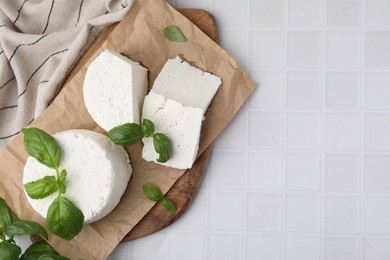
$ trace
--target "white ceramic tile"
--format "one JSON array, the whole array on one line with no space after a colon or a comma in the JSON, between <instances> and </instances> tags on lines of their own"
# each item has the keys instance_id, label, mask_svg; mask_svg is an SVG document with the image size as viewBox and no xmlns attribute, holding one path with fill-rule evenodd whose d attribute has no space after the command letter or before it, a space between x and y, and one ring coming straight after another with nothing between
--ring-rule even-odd
<instances>
[{"instance_id":1,"label":"white ceramic tile","mask_svg":"<svg viewBox=\"0 0 390 260\"><path fill-rule=\"evenodd\" d=\"M360 168L360 162L359 155L341 154L327 154L325 158L325 187L326 191L333 192L355 192L359 190Z\"/></svg>"},{"instance_id":2,"label":"white ceramic tile","mask_svg":"<svg viewBox=\"0 0 390 260\"><path fill-rule=\"evenodd\" d=\"M268 190L280 190L282 186L283 160L282 154L256 153L248 153L248 171L247 186L249 189Z\"/></svg>"},{"instance_id":3,"label":"white ceramic tile","mask_svg":"<svg viewBox=\"0 0 390 260\"><path fill-rule=\"evenodd\" d=\"M237 230L241 229L242 223L243 199L243 195L239 193L227 192L212 192L207 195L209 196L208 223L209 228L214 229Z\"/></svg>"},{"instance_id":4,"label":"white ceramic tile","mask_svg":"<svg viewBox=\"0 0 390 260\"><path fill-rule=\"evenodd\" d=\"M390 192L390 156L380 155L366 155L364 163L364 177L365 191L370 192Z\"/></svg>"},{"instance_id":5,"label":"white ceramic tile","mask_svg":"<svg viewBox=\"0 0 390 260\"><path fill-rule=\"evenodd\" d=\"M280 230L281 226L281 195L267 194L249 193L247 199L248 206L247 219L247 229L251 231L276 231Z\"/></svg>"},{"instance_id":6,"label":"white ceramic tile","mask_svg":"<svg viewBox=\"0 0 390 260\"><path fill-rule=\"evenodd\" d=\"M367 67L376 68L390 68L390 54L389 50L390 42L390 32L367 32L366 37L365 64Z\"/></svg>"},{"instance_id":7,"label":"white ceramic tile","mask_svg":"<svg viewBox=\"0 0 390 260\"><path fill-rule=\"evenodd\" d=\"M360 73L356 72L331 72L327 74L326 91L326 108L330 110L357 110L359 107L359 102L361 90L360 81Z\"/></svg>"},{"instance_id":8,"label":"white ceramic tile","mask_svg":"<svg viewBox=\"0 0 390 260\"><path fill-rule=\"evenodd\" d=\"M204 205L206 205L206 196L204 192L202 191L198 191L195 197L184 214L176 221L170 226L174 229L183 229L202 228L204 227L205 209Z\"/></svg>"},{"instance_id":9,"label":"white ceramic tile","mask_svg":"<svg viewBox=\"0 0 390 260\"><path fill-rule=\"evenodd\" d=\"M309 232L316 233L320 231L321 215L321 204L320 197L312 195L288 195L286 201L286 230L290 232Z\"/></svg>"},{"instance_id":10,"label":"white ceramic tile","mask_svg":"<svg viewBox=\"0 0 390 260\"><path fill-rule=\"evenodd\" d=\"M289 25L293 27L300 27L307 28L318 27L322 25L322 0L289 0Z\"/></svg>"},{"instance_id":11,"label":"white ceramic tile","mask_svg":"<svg viewBox=\"0 0 390 260\"><path fill-rule=\"evenodd\" d=\"M244 177L244 162L245 158L243 153L237 152L222 152L216 151L210 156L209 175L210 188L223 189L239 189L243 187ZM220 161L224 161L226 163L221 164Z\"/></svg>"},{"instance_id":12,"label":"white ceramic tile","mask_svg":"<svg viewBox=\"0 0 390 260\"><path fill-rule=\"evenodd\" d=\"M324 260L355 260L359 259L359 243L358 239L354 238L346 238L332 237L328 237L330 238L325 238L324 249Z\"/></svg>"},{"instance_id":13,"label":"white ceramic tile","mask_svg":"<svg viewBox=\"0 0 390 260\"><path fill-rule=\"evenodd\" d=\"M281 236L259 235L248 235L246 245L246 260L257 260L261 259L272 260L280 260L281 254Z\"/></svg>"},{"instance_id":14,"label":"white ceramic tile","mask_svg":"<svg viewBox=\"0 0 390 260\"><path fill-rule=\"evenodd\" d=\"M237 60L240 65L245 67L247 66L246 55L247 50L248 46L247 41L247 33L243 30L229 30L228 32L224 33L222 32L220 37L221 45L231 56Z\"/></svg>"},{"instance_id":15,"label":"white ceramic tile","mask_svg":"<svg viewBox=\"0 0 390 260\"><path fill-rule=\"evenodd\" d=\"M332 67L340 67L355 68L360 67L361 53L361 41L360 32L336 31L338 32L328 32L327 36L326 57L326 62L327 66Z\"/></svg>"},{"instance_id":16,"label":"white ceramic tile","mask_svg":"<svg viewBox=\"0 0 390 260\"><path fill-rule=\"evenodd\" d=\"M357 197L343 196L327 196L325 204L325 229L327 233L349 234L347 233L355 234L359 232L359 228L360 222L359 217L359 201Z\"/></svg>"},{"instance_id":17,"label":"white ceramic tile","mask_svg":"<svg viewBox=\"0 0 390 260\"><path fill-rule=\"evenodd\" d=\"M305 32L293 31L288 33L288 45L287 49L288 61L288 67L293 68L318 68L321 63L321 32Z\"/></svg>"},{"instance_id":18,"label":"white ceramic tile","mask_svg":"<svg viewBox=\"0 0 390 260\"><path fill-rule=\"evenodd\" d=\"M284 87L283 76L282 72L272 72L256 71L252 71L251 76L254 82L256 83L257 87L253 94L248 101L251 108L279 108L283 106Z\"/></svg>"},{"instance_id":19,"label":"white ceramic tile","mask_svg":"<svg viewBox=\"0 0 390 260\"><path fill-rule=\"evenodd\" d=\"M321 113L289 113L287 116L287 147L290 149L319 149L321 145Z\"/></svg>"},{"instance_id":20,"label":"white ceramic tile","mask_svg":"<svg viewBox=\"0 0 390 260\"><path fill-rule=\"evenodd\" d=\"M376 238L367 238L363 240L363 250L364 254L363 256L363 260L386 260L390 259L390 239Z\"/></svg>"},{"instance_id":21,"label":"white ceramic tile","mask_svg":"<svg viewBox=\"0 0 390 260\"><path fill-rule=\"evenodd\" d=\"M286 161L286 188L289 190L296 190L303 191L301 190L310 191L318 191L320 188L320 165L321 160L319 155L313 154L288 154Z\"/></svg>"},{"instance_id":22,"label":"white ceramic tile","mask_svg":"<svg viewBox=\"0 0 390 260\"><path fill-rule=\"evenodd\" d=\"M244 146L245 144L245 135L241 134L246 132L246 120L247 110L245 109L241 109L233 119L230 124L229 127L224 129L220 136L216 139L215 143L215 147L220 148L240 148Z\"/></svg>"},{"instance_id":23,"label":"white ceramic tile","mask_svg":"<svg viewBox=\"0 0 390 260\"><path fill-rule=\"evenodd\" d=\"M360 115L353 113L327 113L325 119L325 134L326 148L330 150L358 150L360 147Z\"/></svg>"},{"instance_id":24,"label":"white ceramic tile","mask_svg":"<svg viewBox=\"0 0 390 260\"><path fill-rule=\"evenodd\" d=\"M327 23L329 27L336 28L344 28L349 27L355 28L360 25L360 0L327 0Z\"/></svg>"},{"instance_id":25,"label":"white ceramic tile","mask_svg":"<svg viewBox=\"0 0 390 260\"><path fill-rule=\"evenodd\" d=\"M285 16L285 4L286 0L250 0L250 23L251 27L256 28L281 28L284 24Z\"/></svg>"},{"instance_id":26,"label":"white ceramic tile","mask_svg":"<svg viewBox=\"0 0 390 260\"><path fill-rule=\"evenodd\" d=\"M284 254L285 252L285 260L320 260L320 248L319 237L309 236L286 236Z\"/></svg>"},{"instance_id":27,"label":"white ceramic tile","mask_svg":"<svg viewBox=\"0 0 390 260\"><path fill-rule=\"evenodd\" d=\"M210 234L208 238L208 246L207 244L208 250L207 259L224 260L241 260L241 238L239 235L219 234Z\"/></svg>"},{"instance_id":28,"label":"white ceramic tile","mask_svg":"<svg viewBox=\"0 0 390 260\"><path fill-rule=\"evenodd\" d=\"M366 1L366 25L371 28L390 28L390 12L389 14L390 6L390 1L386 0L368 0L370 1Z\"/></svg>"},{"instance_id":29,"label":"white ceramic tile","mask_svg":"<svg viewBox=\"0 0 390 260\"><path fill-rule=\"evenodd\" d=\"M295 109L318 109L322 107L321 98L321 93L322 83L321 74L317 72L289 72L287 78L287 107Z\"/></svg>"},{"instance_id":30,"label":"white ceramic tile","mask_svg":"<svg viewBox=\"0 0 390 260\"><path fill-rule=\"evenodd\" d=\"M367 72L365 76L365 93L364 95L366 108L372 110L390 110L390 101L389 103L390 97L390 72Z\"/></svg>"},{"instance_id":31,"label":"white ceramic tile","mask_svg":"<svg viewBox=\"0 0 390 260\"><path fill-rule=\"evenodd\" d=\"M278 68L282 68L284 64L284 36L283 32L260 32L256 31L250 33L250 48L249 50L251 54L249 58L249 63L250 69Z\"/></svg>"},{"instance_id":32,"label":"white ceramic tile","mask_svg":"<svg viewBox=\"0 0 390 260\"><path fill-rule=\"evenodd\" d=\"M159 257L159 259L168 260L168 246L169 244L168 239L167 232L158 232L151 235L145 237L141 239L135 240L131 242L132 249L131 252L131 259L139 260L150 259L154 258L157 254Z\"/></svg>"},{"instance_id":33,"label":"white ceramic tile","mask_svg":"<svg viewBox=\"0 0 390 260\"><path fill-rule=\"evenodd\" d=\"M248 137L249 147L256 150L267 149L276 149L281 148L282 144L283 120L283 114L278 112L260 112L250 111L249 114L249 128Z\"/></svg>"},{"instance_id":34,"label":"white ceramic tile","mask_svg":"<svg viewBox=\"0 0 390 260\"><path fill-rule=\"evenodd\" d=\"M364 198L364 233L372 233L390 235L390 222L388 221L390 218L390 201L389 197L381 196L372 196Z\"/></svg>"},{"instance_id":35,"label":"white ceramic tile","mask_svg":"<svg viewBox=\"0 0 390 260\"><path fill-rule=\"evenodd\" d=\"M176 4L176 8L197 8L201 9L210 10L212 1L210 0L199 0L195 1L189 0L178 0Z\"/></svg>"},{"instance_id":36,"label":"white ceramic tile","mask_svg":"<svg viewBox=\"0 0 390 260\"><path fill-rule=\"evenodd\" d=\"M199 233L190 232L176 231L172 231L170 239L168 255L170 260L181 260L190 258L193 259L202 259L203 255L203 245L204 243L203 234Z\"/></svg>"},{"instance_id":37,"label":"white ceramic tile","mask_svg":"<svg viewBox=\"0 0 390 260\"><path fill-rule=\"evenodd\" d=\"M214 16L219 23L220 28L245 28L247 25L246 18L248 14L247 11L246 4L247 0L242 1L242 4L238 5L236 1L232 0L212 0L212 12Z\"/></svg>"},{"instance_id":38,"label":"white ceramic tile","mask_svg":"<svg viewBox=\"0 0 390 260\"><path fill-rule=\"evenodd\" d=\"M365 148L370 151L390 151L390 140L389 136L390 130L390 114L366 114L365 123Z\"/></svg>"}]
</instances>

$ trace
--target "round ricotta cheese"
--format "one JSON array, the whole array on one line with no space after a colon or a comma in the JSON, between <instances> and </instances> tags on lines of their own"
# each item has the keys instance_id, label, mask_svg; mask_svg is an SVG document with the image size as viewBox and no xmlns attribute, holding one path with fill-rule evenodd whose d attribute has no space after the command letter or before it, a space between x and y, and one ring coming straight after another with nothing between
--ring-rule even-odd
<instances>
[{"instance_id":1,"label":"round ricotta cheese","mask_svg":"<svg viewBox=\"0 0 390 260\"><path fill-rule=\"evenodd\" d=\"M67 169L66 186L68 187L64 196L71 200L83 213L85 217L84 223L90 223L99 220L108 214L115 208L126 189L132 173L132 169L128 155L124 148L115 144L105 135L87 130L70 130L58 133L53 136L60 145L62 152L60 170ZM55 170L51 169L40 163L32 157L29 157L24 168L23 184L43 178L45 176L56 175ZM56 193L46 198L38 200L32 199L26 194L28 200L35 211L45 218L50 205L57 196Z\"/></svg>"}]
</instances>

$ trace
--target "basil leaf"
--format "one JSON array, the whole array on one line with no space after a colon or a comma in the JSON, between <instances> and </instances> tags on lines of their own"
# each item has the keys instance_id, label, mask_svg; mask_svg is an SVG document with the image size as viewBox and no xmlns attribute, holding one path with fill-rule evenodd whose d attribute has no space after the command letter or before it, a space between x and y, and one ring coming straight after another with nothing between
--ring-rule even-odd
<instances>
[{"instance_id":1,"label":"basil leaf","mask_svg":"<svg viewBox=\"0 0 390 260\"><path fill-rule=\"evenodd\" d=\"M0 259L9 260L18 260L21 253L21 248L18 246L14 244L7 241L2 241L0 244Z\"/></svg>"},{"instance_id":2,"label":"basil leaf","mask_svg":"<svg viewBox=\"0 0 390 260\"><path fill-rule=\"evenodd\" d=\"M143 133L146 137L150 137L153 136L155 130L155 126L153 122L147 119L143 119L142 126L141 125Z\"/></svg>"},{"instance_id":3,"label":"basil leaf","mask_svg":"<svg viewBox=\"0 0 390 260\"><path fill-rule=\"evenodd\" d=\"M162 198L161 202L164 208L169 211L174 212L177 210L175 205L170 199L163 197L165 198Z\"/></svg>"},{"instance_id":4,"label":"basil leaf","mask_svg":"<svg viewBox=\"0 0 390 260\"><path fill-rule=\"evenodd\" d=\"M163 29L163 33L166 38L171 41L176 42L185 42L187 41L185 37L181 31L177 26L171 25L173 26L168 26Z\"/></svg>"},{"instance_id":5,"label":"basil leaf","mask_svg":"<svg viewBox=\"0 0 390 260\"><path fill-rule=\"evenodd\" d=\"M29 246L24 253L20 258L20 260L37 260L41 255L46 254L56 254L58 255L57 251L52 247L45 241L40 241Z\"/></svg>"},{"instance_id":6,"label":"basil leaf","mask_svg":"<svg viewBox=\"0 0 390 260\"><path fill-rule=\"evenodd\" d=\"M17 219L16 216L9 206L7 204L5 200L0 197L0 226L4 227L4 228L15 221Z\"/></svg>"},{"instance_id":7,"label":"basil leaf","mask_svg":"<svg viewBox=\"0 0 390 260\"><path fill-rule=\"evenodd\" d=\"M115 127L109 131L109 138L115 143L119 145L126 146L134 144L141 140L144 136L144 135L141 128L142 127L135 123L128 123Z\"/></svg>"},{"instance_id":8,"label":"basil leaf","mask_svg":"<svg viewBox=\"0 0 390 260\"><path fill-rule=\"evenodd\" d=\"M40 129L36 128L23 128L22 131L24 135L24 143L25 149L29 155L33 157L41 163L45 165L50 168L54 169L58 168L60 162L61 154L61 150L56 140L51 136L47 133Z\"/></svg>"},{"instance_id":9,"label":"basil leaf","mask_svg":"<svg viewBox=\"0 0 390 260\"><path fill-rule=\"evenodd\" d=\"M64 182L67 176L67 171L64 169L60 172L58 182Z\"/></svg>"},{"instance_id":10,"label":"basil leaf","mask_svg":"<svg viewBox=\"0 0 390 260\"><path fill-rule=\"evenodd\" d=\"M165 163L170 157L172 153L172 144L169 138L165 135L161 133L155 133L153 137L153 141L154 147L157 153L159 154L159 158L156 160L161 163Z\"/></svg>"},{"instance_id":11,"label":"basil leaf","mask_svg":"<svg viewBox=\"0 0 390 260\"><path fill-rule=\"evenodd\" d=\"M36 259L38 260L69 260L69 259L60 255L56 254L49 253L47 254L41 255L41 256Z\"/></svg>"},{"instance_id":12,"label":"basil leaf","mask_svg":"<svg viewBox=\"0 0 390 260\"><path fill-rule=\"evenodd\" d=\"M145 184L144 186L143 184L143 192L145 196L149 199L153 201L160 201L163 197L163 196L159 188L153 185L149 184Z\"/></svg>"},{"instance_id":13,"label":"basil leaf","mask_svg":"<svg viewBox=\"0 0 390 260\"><path fill-rule=\"evenodd\" d=\"M25 184L24 186L27 194L33 199L42 199L47 197L55 193L58 189L58 185L55 177L53 176L45 176L44 178L34 181Z\"/></svg>"},{"instance_id":14,"label":"basil leaf","mask_svg":"<svg viewBox=\"0 0 390 260\"><path fill-rule=\"evenodd\" d=\"M83 213L68 199L64 197L60 196L53 201L48 210L46 218L46 225L51 232L56 235L66 240L70 240L80 233L83 227L84 217Z\"/></svg>"},{"instance_id":15,"label":"basil leaf","mask_svg":"<svg viewBox=\"0 0 390 260\"><path fill-rule=\"evenodd\" d=\"M64 182L60 182L59 184L58 182L58 190L60 194L65 194L66 192L66 186Z\"/></svg>"},{"instance_id":16,"label":"basil leaf","mask_svg":"<svg viewBox=\"0 0 390 260\"><path fill-rule=\"evenodd\" d=\"M46 239L48 239L48 235L46 231L40 224L30 221L18 220L11 224L6 227L6 235L9 237L17 235L29 235L38 234L42 236Z\"/></svg>"}]
</instances>

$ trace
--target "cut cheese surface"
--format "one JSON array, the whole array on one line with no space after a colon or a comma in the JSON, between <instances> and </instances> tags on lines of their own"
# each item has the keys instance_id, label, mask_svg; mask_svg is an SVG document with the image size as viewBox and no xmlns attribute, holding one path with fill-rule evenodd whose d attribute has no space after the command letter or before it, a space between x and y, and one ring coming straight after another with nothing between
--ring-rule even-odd
<instances>
[{"instance_id":1,"label":"cut cheese surface","mask_svg":"<svg viewBox=\"0 0 390 260\"><path fill-rule=\"evenodd\" d=\"M154 122L155 126L155 132L159 132L167 135L171 140L173 147L173 154L167 162L161 164L163 165L181 169L187 169L191 168L196 158L199 146L200 134L204 111L202 109L190 107L170 99L167 99L162 95L151 92L145 98L143 109L143 117ZM142 157L148 161L152 161L157 163L158 153L155 151L152 138L143 138L144 147L142 153Z\"/></svg>"},{"instance_id":2,"label":"cut cheese surface","mask_svg":"<svg viewBox=\"0 0 390 260\"><path fill-rule=\"evenodd\" d=\"M85 78L83 90L84 94L84 102L89 113L99 126L108 131L116 126L126 123L139 123L143 100L147 92L147 87L148 83L147 76L147 69L137 63L118 53L107 50L101 53L89 66Z\"/></svg>"},{"instance_id":3,"label":"cut cheese surface","mask_svg":"<svg viewBox=\"0 0 390 260\"><path fill-rule=\"evenodd\" d=\"M153 92L164 96L168 99L174 100L187 106L196 107L206 111L210 103L221 84L221 78L201 70L192 66L188 63L184 61L179 57L174 58L176 59L169 59L165 64L155 81L151 92Z\"/></svg>"},{"instance_id":4,"label":"cut cheese surface","mask_svg":"<svg viewBox=\"0 0 390 260\"><path fill-rule=\"evenodd\" d=\"M54 135L62 150L62 155L60 169L67 169L67 174L66 181L67 189L64 196L70 199L83 213L85 217L85 223L90 223L101 219L113 210L119 202L126 188L131 176L132 170L128 154L123 147L114 144L109 138L102 134L86 130L68 130ZM55 176L55 170L51 169L40 163L32 157L28 157L23 174L23 184L43 178L45 176ZM48 208L57 195L57 193L46 198L38 200L33 200L26 194L28 200L35 211L39 213L42 217L46 218Z\"/></svg>"}]
</instances>

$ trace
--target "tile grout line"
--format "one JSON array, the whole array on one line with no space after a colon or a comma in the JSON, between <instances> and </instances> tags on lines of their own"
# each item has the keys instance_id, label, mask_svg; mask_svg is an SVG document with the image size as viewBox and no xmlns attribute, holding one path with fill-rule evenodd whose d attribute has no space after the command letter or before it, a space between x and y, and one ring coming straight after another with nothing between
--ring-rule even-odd
<instances>
[{"instance_id":1,"label":"tile grout line","mask_svg":"<svg viewBox=\"0 0 390 260\"><path fill-rule=\"evenodd\" d=\"M360 142L361 140L360 149L360 163L359 167L360 187L360 193L359 197L360 201L359 206L360 213L359 220L360 238L358 240L359 259L364 259L364 208L365 206L364 185L365 149L365 87L365 47L366 19L365 13L366 7L366 1L362 0L361 5L362 5L361 10L362 19L361 20L361 33L362 37L361 42L361 70L362 68L361 77L361 85L360 94L361 94L360 101L361 117L361 121Z\"/></svg>"},{"instance_id":2,"label":"tile grout line","mask_svg":"<svg viewBox=\"0 0 390 260\"><path fill-rule=\"evenodd\" d=\"M283 63L284 61L283 76L284 74L283 91L282 89L283 97L283 126L282 124L283 130L282 143L283 145L282 150L283 148L282 162L283 168L282 173L281 202L281 215L280 219L281 239L280 244L281 250L280 259L282 260L286 259L286 242L287 212L287 195L286 191L287 187L287 119L288 115L287 111L288 79L288 43L289 13L290 4L289 6L289 0L285 0L285 17L283 34L284 36L284 43L283 41L284 49L283 53L284 57Z\"/></svg>"}]
</instances>

